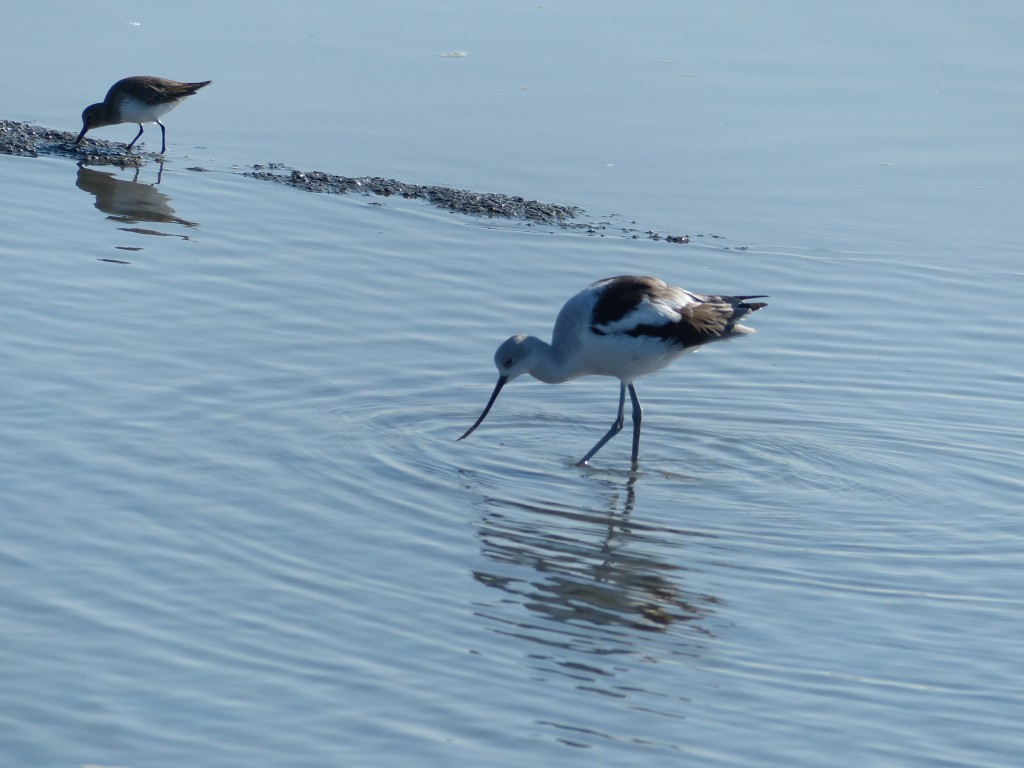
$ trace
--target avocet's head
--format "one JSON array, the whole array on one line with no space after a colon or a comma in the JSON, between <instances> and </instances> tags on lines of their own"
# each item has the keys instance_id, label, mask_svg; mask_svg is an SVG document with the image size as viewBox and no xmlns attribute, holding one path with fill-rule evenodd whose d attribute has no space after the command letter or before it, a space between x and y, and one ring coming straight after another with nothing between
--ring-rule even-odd
<instances>
[{"instance_id":1,"label":"avocet's head","mask_svg":"<svg viewBox=\"0 0 1024 768\"><path fill-rule=\"evenodd\" d=\"M534 354L534 345L535 339L525 335L515 335L508 339L499 346L494 355L494 362L500 376L510 381L521 375L531 371Z\"/></svg>"},{"instance_id":2,"label":"avocet's head","mask_svg":"<svg viewBox=\"0 0 1024 768\"><path fill-rule=\"evenodd\" d=\"M523 335L517 335L509 338L499 346L494 356L494 360L499 376L494 389L481 415L471 427L458 439L461 440L469 436L484 420L505 384L519 376L530 371L532 362L532 348L528 337Z\"/></svg>"}]
</instances>

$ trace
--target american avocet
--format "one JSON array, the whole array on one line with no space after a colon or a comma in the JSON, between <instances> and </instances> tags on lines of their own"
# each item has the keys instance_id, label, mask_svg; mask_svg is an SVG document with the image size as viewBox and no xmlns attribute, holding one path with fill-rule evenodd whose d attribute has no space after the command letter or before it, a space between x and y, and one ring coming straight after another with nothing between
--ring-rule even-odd
<instances>
[{"instance_id":1,"label":"american avocet","mask_svg":"<svg viewBox=\"0 0 1024 768\"><path fill-rule=\"evenodd\" d=\"M73 145L78 144L90 129L125 123L138 123L139 132L127 147L129 151L143 132L143 123L155 122L161 127L162 137L161 155L166 151L165 127L159 118L177 106L184 100L213 81L186 83L150 76L133 76L118 81L109 89L103 102L90 105L82 112L83 127Z\"/></svg>"},{"instance_id":2,"label":"american avocet","mask_svg":"<svg viewBox=\"0 0 1024 768\"><path fill-rule=\"evenodd\" d=\"M747 300L765 297L702 295L669 285L654 277L619 276L595 282L567 301L557 316L550 344L533 336L513 335L498 347L494 360L500 377L479 419L458 440L466 438L482 423L505 384L526 372L544 383L559 383L587 375L611 376L620 379L618 414L610 429L577 464L584 465L624 426L624 405L627 389L631 398L633 427L632 463L638 462L642 409L633 383L637 378L658 371L679 356L708 343L754 332L738 322L748 314L767 305Z\"/></svg>"}]
</instances>

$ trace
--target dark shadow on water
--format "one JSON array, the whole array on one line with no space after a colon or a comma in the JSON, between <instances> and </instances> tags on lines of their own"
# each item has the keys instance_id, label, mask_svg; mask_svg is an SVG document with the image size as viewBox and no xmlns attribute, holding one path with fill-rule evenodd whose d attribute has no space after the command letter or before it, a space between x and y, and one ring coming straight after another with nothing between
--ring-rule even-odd
<instances>
[{"instance_id":1,"label":"dark shadow on water","mask_svg":"<svg viewBox=\"0 0 1024 768\"><path fill-rule=\"evenodd\" d=\"M79 189L93 195L95 207L119 223L133 225L141 222L173 224L195 229L199 224L177 216L171 205L171 198L157 188L162 178L163 166L161 162L154 184L139 182L140 169L135 168L132 180L120 179L112 172L93 170L79 162L76 185ZM134 227L126 228L127 231L143 234L169 236L168 233ZM188 238L176 233L172 236Z\"/></svg>"}]
</instances>

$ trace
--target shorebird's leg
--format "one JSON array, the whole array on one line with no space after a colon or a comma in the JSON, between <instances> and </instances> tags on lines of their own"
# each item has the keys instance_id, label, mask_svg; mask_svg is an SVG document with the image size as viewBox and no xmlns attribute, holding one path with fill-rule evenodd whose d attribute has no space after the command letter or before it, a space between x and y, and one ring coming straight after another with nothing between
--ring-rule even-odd
<instances>
[{"instance_id":1,"label":"shorebird's leg","mask_svg":"<svg viewBox=\"0 0 1024 768\"><path fill-rule=\"evenodd\" d=\"M130 151L136 142L143 133L144 128L143 124L139 123L139 131L137 135L127 147L126 151Z\"/></svg>"},{"instance_id":2,"label":"shorebird's leg","mask_svg":"<svg viewBox=\"0 0 1024 768\"><path fill-rule=\"evenodd\" d=\"M620 392L617 416L615 420L608 431L578 463L577 466L584 466L604 445L622 429L624 424L624 407L626 386L623 382L620 386ZM631 397L636 397L632 392L632 385L630 385L631 393Z\"/></svg>"},{"instance_id":3,"label":"shorebird's leg","mask_svg":"<svg viewBox=\"0 0 1024 768\"><path fill-rule=\"evenodd\" d=\"M161 129L161 137L162 143L161 150L161 154L164 154L166 150L165 131L165 127L158 119L157 122Z\"/></svg>"},{"instance_id":4,"label":"shorebird's leg","mask_svg":"<svg viewBox=\"0 0 1024 768\"><path fill-rule=\"evenodd\" d=\"M633 438L632 443L632 455L631 460L634 465L638 462L640 433L643 410L640 404L634 385L630 383L628 388L632 403Z\"/></svg>"}]
</instances>

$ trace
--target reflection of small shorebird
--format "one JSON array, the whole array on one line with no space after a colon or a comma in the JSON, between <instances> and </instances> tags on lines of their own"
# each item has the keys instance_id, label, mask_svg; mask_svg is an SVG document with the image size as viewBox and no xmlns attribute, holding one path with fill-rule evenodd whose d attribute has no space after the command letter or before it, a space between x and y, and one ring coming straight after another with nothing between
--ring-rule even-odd
<instances>
[{"instance_id":1,"label":"reflection of small shorebird","mask_svg":"<svg viewBox=\"0 0 1024 768\"><path fill-rule=\"evenodd\" d=\"M82 113L83 128L74 143L78 144L89 130L96 128L124 123L138 123L139 132L126 149L130 150L143 132L143 123L155 122L161 127L162 137L161 154L166 152L165 127L159 118L177 106L184 100L212 81L185 83L152 76L135 76L122 79L111 86L103 102L90 105Z\"/></svg>"},{"instance_id":2,"label":"reflection of small shorebird","mask_svg":"<svg viewBox=\"0 0 1024 768\"><path fill-rule=\"evenodd\" d=\"M517 334L500 345L494 359L500 376L482 415L459 439L465 439L482 423L505 384L525 372L546 383L559 383L587 375L615 376L620 382L618 414L610 429L578 463L583 466L623 427L625 394L628 389L632 404L633 435L632 463L638 462L642 409L633 384L635 379L660 370L677 357L708 343L754 332L738 322L749 313L764 307L766 303L746 301L764 296L732 296L702 295L669 285L654 277L620 276L597 281L567 301L556 319L551 344L535 337Z\"/></svg>"}]
</instances>

